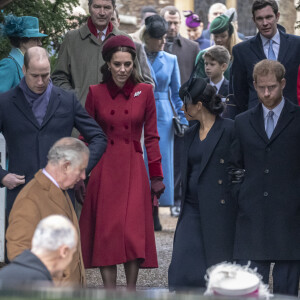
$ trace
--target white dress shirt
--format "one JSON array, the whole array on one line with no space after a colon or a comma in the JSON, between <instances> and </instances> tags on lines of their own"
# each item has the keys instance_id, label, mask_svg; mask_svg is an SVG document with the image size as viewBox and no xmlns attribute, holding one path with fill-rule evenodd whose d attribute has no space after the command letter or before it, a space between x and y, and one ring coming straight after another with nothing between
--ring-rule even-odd
<instances>
[{"instance_id":1,"label":"white dress shirt","mask_svg":"<svg viewBox=\"0 0 300 300\"><path fill-rule=\"evenodd\" d=\"M217 93L219 93L220 88L224 80L224 76L222 76L222 79L217 83L216 84L214 83L210 80L209 84L216 87L217 89ZM228 95L224 95L222 96L226 96Z\"/></svg>"},{"instance_id":2,"label":"white dress shirt","mask_svg":"<svg viewBox=\"0 0 300 300\"><path fill-rule=\"evenodd\" d=\"M58 184L54 178L43 168L43 171L42 169L43 174L47 177L60 189L60 188Z\"/></svg>"}]
</instances>

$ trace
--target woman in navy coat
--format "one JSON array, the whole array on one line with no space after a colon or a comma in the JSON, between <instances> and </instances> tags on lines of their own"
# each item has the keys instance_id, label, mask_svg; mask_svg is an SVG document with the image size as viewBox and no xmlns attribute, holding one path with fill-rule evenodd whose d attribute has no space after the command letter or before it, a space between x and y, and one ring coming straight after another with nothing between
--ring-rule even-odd
<instances>
[{"instance_id":1,"label":"woman in navy coat","mask_svg":"<svg viewBox=\"0 0 300 300\"><path fill-rule=\"evenodd\" d=\"M145 29L142 33L142 39L145 43L145 48L152 77L155 83L155 88L154 92L157 116L157 125L160 138L159 144L162 156L162 163L164 178L164 183L166 187L165 191L159 201L161 206L170 206L174 205L174 180L173 159L174 137L174 132L172 120L173 116L173 111L169 99L169 95L173 106L180 119L181 123L187 126L188 123L184 116L183 112L180 110L182 106L182 102L179 96L180 80L180 73L176 56L162 51L165 41L165 37L168 26L165 20L161 17L157 15L149 16L145 21ZM156 230L161 230L157 215L154 215L154 224Z\"/></svg>"},{"instance_id":2,"label":"woman in navy coat","mask_svg":"<svg viewBox=\"0 0 300 300\"><path fill-rule=\"evenodd\" d=\"M236 204L230 195L228 188L227 171L230 145L233 138L233 120L224 119L219 116L225 108L220 96L216 94L216 90L202 78L194 78L180 88L180 95L184 102L183 110L188 120L195 120L200 121L186 132L184 138L184 149L182 161L183 198L181 211L175 233L172 258L169 270L169 290L177 290L189 288L205 287L205 279L206 269L215 264L225 261L231 261L233 254L233 242L236 213Z\"/></svg>"}]
</instances>

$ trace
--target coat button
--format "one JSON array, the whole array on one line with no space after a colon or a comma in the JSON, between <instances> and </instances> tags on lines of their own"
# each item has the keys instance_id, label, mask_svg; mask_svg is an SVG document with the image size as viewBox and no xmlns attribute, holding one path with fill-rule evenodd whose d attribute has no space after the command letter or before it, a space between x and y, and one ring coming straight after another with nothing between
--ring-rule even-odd
<instances>
[{"instance_id":1,"label":"coat button","mask_svg":"<svg viewBox=\"0 0 300 300\"><path fill-rule=\"evenodd\" d=\"M123 126L126 128L124 129L129 129L129 126L127 125Z\"/></svg>"},{"instance_id":2,"label":"coat button","mask_svg":"<svg viewBox=\"0 0 300 300\"><path fill-rule=\"evenodd\" d=\"M223 199L219 202L224 205L225 204L225 200Z\"/></svg>"},{"instance_id":3,"label":"coat button","mask_svg":"<svg viewBox=\"0 0 300 300\"><path fill-rule=\"evenodd\" d=\"M224 164L225 161L223 161L225 160L221 158L220 161L221 164Z\"/></svg>"},{"instance_id":4,"label":"coat button","mask_svg":"<svg viewBox=\"0 0 300 300\"><path fill-rule=\"evenodd\" d=\"M115 114L115 111L113 110L111 110L110 114L113 115Z\"/></svg>"},{"instance_id":5,"label":"coat button","mask_svg":"<svg viewBox=\"0 0 300 300\"><path fill-rule=\"evenodd\" d=\"M269 169L265 169L264 172L266 174L270 173L269 172Z\"/></svg>"},{"instance_id":6,"label":"coat button","mask_svg":"<svg viewBox=\"0 0 300 300\"><path fill-rule=\"evenodd\" d=\"M124 113L127 114L130 112L127 110L125 110Z\"/></svg>"},{"instance_id":7,"label":"coat button","mask_svg":"<svg viewBox=\"0 0 300 300\"><path fill-rule=\"evenodd\" d=\"M266 197L268 196L268 192L264 192L263 196L264 194L264 197Z\"/></svg>"},{"instance_id":8,"label":"coat button","mask_svg":"<svg viewBox=\"0 0 300 300\"><path fill-rule=\"evenodd\" d=\"M112 140L110 141L111 145L114 145L114 140Z\"/></svg>"},{"instance_id":9,"label":"coat button","mask_svg":"<svg viewBox=\"0 0 300 300\"><path fill-rule=\"evenodd\" d=\"M223 180L219 179L218 182L218 183L220 186L223 182Z\"/></svg>"},{"instance_id":10,"label":"coat button","mask_svg":"<svg viewBox=\"0 0 300 300\"><path fill-rule=\"evenodd\" d=\"M125 139L125 143L128 144L129 144L129 140L127 139Z\"/></svg>"}]
</instances>

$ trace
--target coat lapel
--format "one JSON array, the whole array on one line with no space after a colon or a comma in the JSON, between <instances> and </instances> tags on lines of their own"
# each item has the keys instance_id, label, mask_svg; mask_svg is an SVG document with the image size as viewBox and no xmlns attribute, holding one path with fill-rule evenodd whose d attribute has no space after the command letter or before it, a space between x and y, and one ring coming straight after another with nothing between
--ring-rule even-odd
<instances>
[{"instance_id":1,"label":"coat lapel","mask_svg":"<svg viewBox=\"0 0 300 300\"><path fill-rule=\"evenodd\" d=\"M199 170L199 177L200 177L206 166L212 154L224 131L224 127L222 127L223 119L219 117L217 117L214 124L209 133L211 135L207 141L206 140L205 150L202 157L201 164Z\"/></svg>"},{"instance_id":2,"label":"coat lapel","mask_svg":"<svg viewBox=\"0 0 300 300\"><path fill-rule=\"evenodd\" d=\"M287 100L285 100L285 104L283 108L276 126L274 129L273 134L272 134L270 139L270 143L277 138L277 137L288 125L294 118L294 115L295 107L291 105L289 101Z\"/></svg>"},{"instance_id":3,"label":"coat lapel","mask_svg":"<svg viewBox=\"0 0 300 300\"><path fill-rule=\"evenodd\" d=\"M13 97L13 101L20 111L35 127L40 128L40 126L35 117L30 106L25 97L21 89L19 87L16 89L16 93Z\"/></svg>"},{"instance_id":4,"label":"coat lapel","mask_svg":"<svg viewBox=\"0 0 300 300\"><path fill-rule=\"evenodd\" d=\"M250 47L253 52L254 53L255 53L259 60L266 59L265 53L264 53L261 39L259 33L258 33L255 38L250 40Z\"/></svg>"},{"instance_id":5,"label":"coat lapel","mask_svg":"<svg viewBox=\"0 0 300 300\"><path fill-rule=\"evenodd\" d=\"M263 111L262 106L263 105L259 104L252 110L250 117L250 123L253 128L259 136L263 139L265 143L269 143L269 140L266 133L264 123Z\"/></svg>"},{"instance_id":6,"label":"coat lapel","mask_svg":"<svg viewBox=\"0 0 300 300\"><path fill-rule=\"evenodd\" d=\"M163 51L159 51L156 58L155 59L152 65L152 67L155 73L158 73L160 70L164 65L163 59L164 55L164 52Z\"/></svg>"},{"instance_id":7,"label":"coat lapel","mask_svg":"<svg viewBox=\"0 0 300 300\"><path fill-rule=\"evenodd\" d=\"M288 35L279 31L280 33L280 44L278 56L278 61L282 63L284 62L284 59L287 53L289 53L289 49L291 45Z\"/></svg>"},{"instance_id":8,"label":"coat lapel","mask_svg":"<svg viewBox=\"0 0 300 300\"><path fill-rule=\"evenodd\" d=\"M61 101L60 97L60 93L58 92L57 94L55 87L53 86L50 97L49 102L46 113L44 117L43 121L41 125L41 127L45 126L49 120L53 115L57 109Z\"/></svg>"}]
</instances>

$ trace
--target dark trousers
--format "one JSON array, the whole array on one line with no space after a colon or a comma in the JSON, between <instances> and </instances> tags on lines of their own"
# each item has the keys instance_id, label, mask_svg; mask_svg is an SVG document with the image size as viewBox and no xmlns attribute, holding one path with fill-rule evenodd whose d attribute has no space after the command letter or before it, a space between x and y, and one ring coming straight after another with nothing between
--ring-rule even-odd
<instances>
[{"instance_id":1,"label":"dark trousers","mask_svg":"<svg viewBox=\"0 0 300 300\"><path fill-rule=\"evenodd\" d=\"M181 170L180 165L181 157L183 150L184 144L183 137L179 137L176 135L174 135L174 205L177 206L181 206L182 190Z\"/></svg>"},{"instance_id":2,"label":"dark trousers","mask_svg":"<svg viewBox=\"0 0 300 300\"><path fill-rule=\"evenodd\" d=\"M273 278L273 294L282 294L298 296L299 283L300 271L300 261L274 261L275 264L272 272ZM257 272L263 277L263 281L265 284L269 284L269 280L270 268L272 261L251 261L250 268L257 268ZM244 265L248 263L247 261L243 260L238 260L237 263Z\"/></svg>"}]
</instances>

